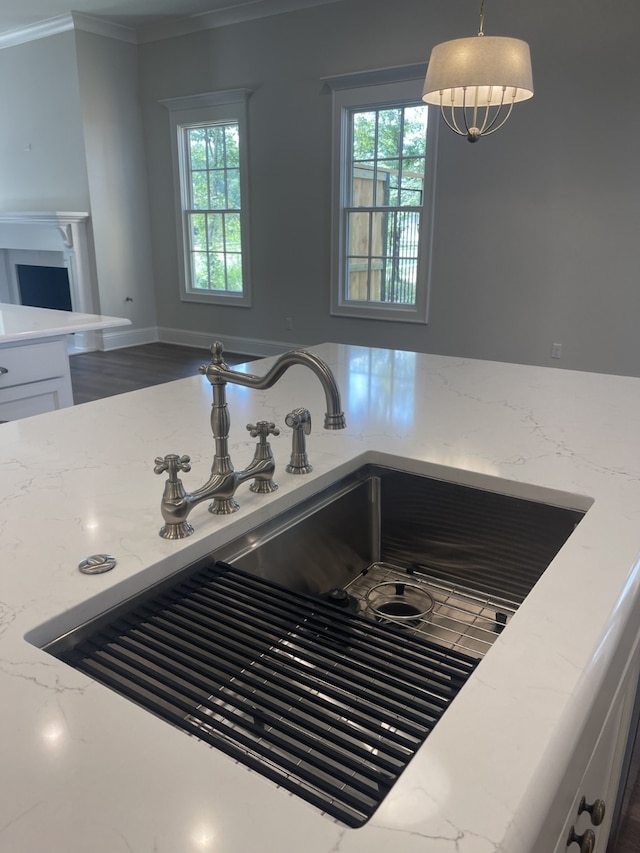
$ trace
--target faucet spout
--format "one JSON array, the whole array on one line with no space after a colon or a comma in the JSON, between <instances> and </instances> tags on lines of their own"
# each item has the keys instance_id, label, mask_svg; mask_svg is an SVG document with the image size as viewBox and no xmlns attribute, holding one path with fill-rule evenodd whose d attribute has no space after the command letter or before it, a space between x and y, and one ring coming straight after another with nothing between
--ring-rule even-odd
<instances>
[{"instance_id":1,"label":"faucet spout","mask_svg":"<svg viewBox=\"0 0 640 853\"><path fill-rule=\"evenodd\" d=\"M206 375L212 386L221 385L228 382L258 390L264 390L272 387L292 365L300 365L308 367L320 380L326 399L326 410L323 428L330 430L344 429L347 425L341 403L340 393L334 375L325 361L305 350L292 350L279 357L267 373L261 376L234 371L225 363L222 355L224 346L217 340L211 347L212 356L210 365L202 365L199 369L201 374Z\"/></svg>"}]
</instances>

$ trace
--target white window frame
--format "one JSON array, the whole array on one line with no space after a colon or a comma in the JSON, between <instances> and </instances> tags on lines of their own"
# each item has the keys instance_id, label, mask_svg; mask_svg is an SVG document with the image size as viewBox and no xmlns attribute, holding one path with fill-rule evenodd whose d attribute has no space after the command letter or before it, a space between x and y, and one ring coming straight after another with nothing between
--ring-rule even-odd
<instances>
[{"instance_id":1,"label":"white window frame","mask_svg":"<svg viewBox=\"0 0 640 853\"><path fill-rule=\"evenodd\" d=\"M325 82L333 91L332 202L332 235L331 314L339 316L427 324L429 303L435 193L435 174L439 123L435 111L429 108L428 120L425 180L420 230L415 305L402 305L347 299L347 235L345 207L349 198L350 168L349 114L354 110L417 105L424 105L420 96L426 66L421 65L326 78Z\"/></svg>"},{"instance_id":2,"label":"white window frame","mask_svg":"<svg viewBox=\"0 0 640 853\"><path fill-rule=\"evenodd\" d=\"M236 89L168 99L160 102L169 110L170 118L178 243L180 299L189 302L210 303L241 307L251 307L251 282L250 269L248 160L247 103L251 91L246 89ZM187 212L190 191L185 134L188 129L226 122L238 124L239 138L240 194L241 201L240 216L243 287L242 293L220 290L207 290L195 287L192 278L190 233Z\"/></svg>"}]
</instances>

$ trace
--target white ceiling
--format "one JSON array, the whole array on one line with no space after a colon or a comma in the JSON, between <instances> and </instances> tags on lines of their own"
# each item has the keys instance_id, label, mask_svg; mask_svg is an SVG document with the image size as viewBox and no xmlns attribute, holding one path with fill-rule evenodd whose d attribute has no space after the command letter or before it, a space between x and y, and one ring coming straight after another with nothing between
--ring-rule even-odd
<instances>
[{"instance_id":1,"label":"white ceiling","mask_svg":"<svg viewBox=\"0 0 640 853\"><path fill-rule=\"evenodd\" d=\"M218 13L221 22L254 18L331 2L340 2L340 0L71 0L73 7L68 7L69 0L0 0L0 33L6 33L28 27L75 12L94 17L104 21L133 29L213 13L210 17L213 21Z\"/></svg>"}]
</instances>

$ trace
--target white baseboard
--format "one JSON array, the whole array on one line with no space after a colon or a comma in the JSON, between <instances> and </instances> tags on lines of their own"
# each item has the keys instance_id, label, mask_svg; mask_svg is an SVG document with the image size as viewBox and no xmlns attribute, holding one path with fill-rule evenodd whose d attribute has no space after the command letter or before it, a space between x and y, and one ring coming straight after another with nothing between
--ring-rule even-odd
<instances>
[{"instance_id":1,"label":"white baseboard","mask_svg":"<svg viewBox=\"0 0 640 853\"><path fill-rule=\"evenodd\" d=\"M67 337L67 350L69 355L77 354L94 351L99 348L99 332L95 331L70 333Z\"/></svg>"},{"instance_id":2,"label":"white baseboard","mask_svg":"<svg viewBox=\"0 0 640 853\"><path fill-rule=\"evenodd\" d=\"M68 339L68 355L80 354L95 351L107 351L154 342L158 341L158 332L156 327L150 327L145 329L109 330L97 330L89 332L69 334Z\"/></svg>"},{"instance_id":3,"label":"white baseboard","mask_svg":"<svg viewBox=\"0 0 640 853\"><path fill-rule=\"evenodd\" d=\"M96 348L107 351L161 341L160 342L192 347L205 350L209 349L214 340L222 340L226 352L234 354L262 357L277 356L291 349L304 348L306 344L239 337L215 332L201 332L163 327L154 327L138 328L125 327L105 330L94 333L96 337L92 346L82 346L78 340L75 346L70 346L70 354L89 351Z\"/></svg>"},{"instance_id":4,"label":"white baseboard","mask_svg":"<svg viewBox=\"0 0 640 853\"><path fill-rule=\"evenodd\" d=\"M214 340L222 340L226 352L235 354L265 357L279 355L289 350L303 347L306 345L297 343L272 341L234 336L213 332L196 332L187 330L159 327L157 340L161 342L194 347L208 350Z\"/></svg>"},{"instance_id":5,"label":"white baseboard","mask_svg":"<svg viewBox=\"0 0 640 853\"><path fill-rule=\"evenodd\" d=\"M102 336L103 340L101 350L106 351L156 342L159 340L158 335L158 328L154 326L145 328L121 328L102 330Z\"/></svg>"}]
</instances>

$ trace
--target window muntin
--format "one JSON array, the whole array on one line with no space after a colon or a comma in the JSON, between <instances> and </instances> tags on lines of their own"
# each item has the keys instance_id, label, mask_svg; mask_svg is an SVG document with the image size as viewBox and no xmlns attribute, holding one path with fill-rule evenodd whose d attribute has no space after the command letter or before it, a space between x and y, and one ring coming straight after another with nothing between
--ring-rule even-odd
<instances>
[{"instance_id":1,"label":"window muntin","mask_svg":"<svg viewBox=\"0 0 640 853\"><path fill-rule=\"evenodd\" d=\"M334 93L334 121L340 137L334 143L334 191L339 203L334 224L334 269L332 289L332 314L424 322L427 318L429 261L432 220L433 176L437 122L429 123L429 108L414 95L411 81Z\"/></svg>"},{"instance_id":2,"label":"window muntin","mask_svg":"<svg viewBox=\"0 0 640 853\"><path fill-rule=\"evenodd\" d=\"M188 170L185 233L188 237L188 252L190 259L192 286L194 290L242 293L243 286L239 134L237 121L184 128L185 163Z\"/></svg>"}]
</instances>

